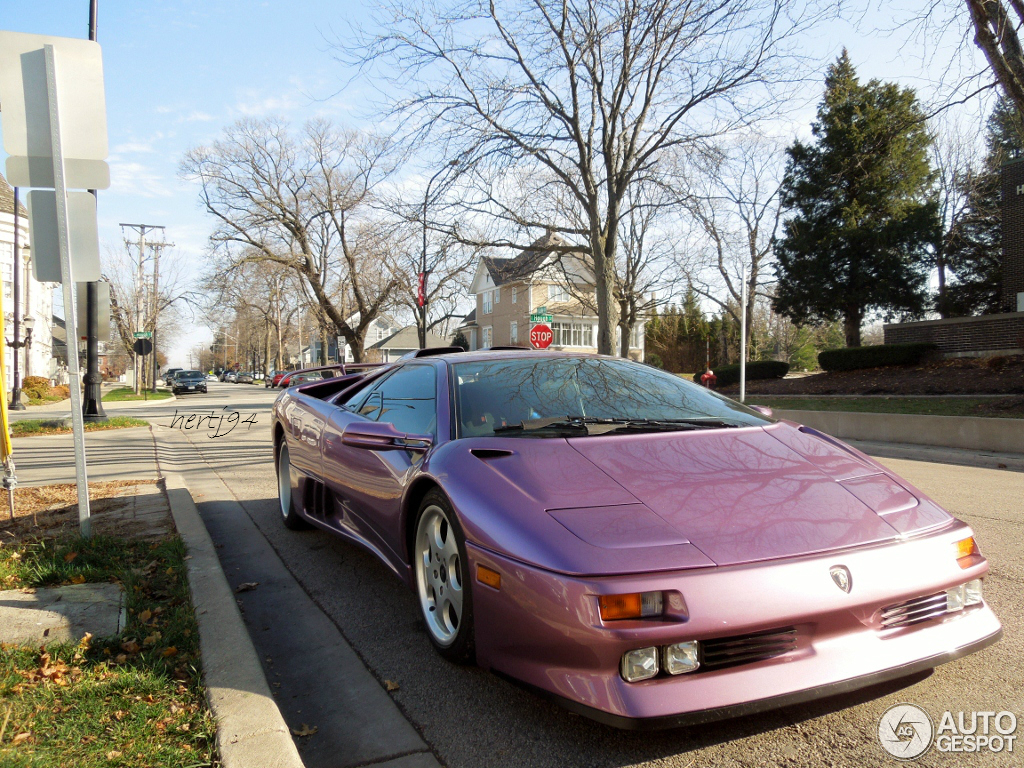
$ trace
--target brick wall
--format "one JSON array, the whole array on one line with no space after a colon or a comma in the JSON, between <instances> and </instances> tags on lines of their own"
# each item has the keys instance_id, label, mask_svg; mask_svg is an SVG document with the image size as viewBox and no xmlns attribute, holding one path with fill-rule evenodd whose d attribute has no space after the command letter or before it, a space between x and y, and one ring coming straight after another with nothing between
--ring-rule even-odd
<instances>
[{"instance_id":1,"label":"brick wall","mask_svg":"<svg viewBox=\"0 0 1024 768\"><path fill-rule=\"evenodd\" d=\"M1024 311L1004 314L884 325L884 343L891 344L918 342L929 342L937 344L941 352L947 356L963 356L1013 352L1024 353Z\"/></svg>"},{"instance_id":2,"label":"brick wall","mask_svg":"<svg viewBox=\"0 0 1024 768\"><path fill-rule=\"evenodd\" d=\"M1019 311L1017 294L1024 293L1024 158L1011 160L1003 165L1001 176L1001 215L1003 263L1002 309L1007 312Z\"/></svg>"}]
</instances>

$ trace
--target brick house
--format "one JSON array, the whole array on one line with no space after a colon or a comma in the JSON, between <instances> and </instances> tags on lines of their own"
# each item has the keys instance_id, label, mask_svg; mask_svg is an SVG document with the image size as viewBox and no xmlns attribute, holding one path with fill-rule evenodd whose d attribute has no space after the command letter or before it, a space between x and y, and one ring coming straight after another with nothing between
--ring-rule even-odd
<instances>
[{"instance_id":1,"label":"brick house","mask_svg":"<svg viewBox=\"0 0 1024 768\"><path fill-rule=\"evenodd\" d=\"M555 233L549 232L512 258L483 257L478 261L470 290L476 305L459 329L467 338L471 350L507 345L530 346L530 315L543 307L553 319L550 324L555 337L550 350L596 352L598 319L596 314L593 275L579 254L554 252L552 246L567 244ZM629 355L633 360L644 360L643 322L633 329Z\"/></svg>"}]
</instances>

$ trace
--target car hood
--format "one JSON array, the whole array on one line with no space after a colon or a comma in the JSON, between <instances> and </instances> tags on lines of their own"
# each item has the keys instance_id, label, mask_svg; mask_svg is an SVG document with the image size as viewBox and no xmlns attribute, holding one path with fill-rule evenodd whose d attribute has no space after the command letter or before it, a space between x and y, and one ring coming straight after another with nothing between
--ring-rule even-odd
<instances>
[{"instance_id":1,"label":"car hood","mask_svg":"<svg viewBox=\"0 0 1024 768\"><path fill-rule=\"evenodd\" d=\"M759 427L570 439L569 445L633 495L670 528L720 566L817 553L884 542L939 526L953 518L894 477L873 461L828 437L785 422ZM585 522L577 521L578 533L588 534Z\"/></svg>"},{"instance_id":2,"label":"car hood","mask_svg":"<svg viewBox=\"0 0 1024 768\"><path fill-rule=\"evenodd\" d=\"M947 524L952 516L869 458L831 438L793 424L781 422L764 427L550 439L484 437L458 440L442 445L429 461L430 471L449 493L472 543L540 567L569 574L606 575L711 567L817 553L890 541Z\"/></svg>"}]
</instances>

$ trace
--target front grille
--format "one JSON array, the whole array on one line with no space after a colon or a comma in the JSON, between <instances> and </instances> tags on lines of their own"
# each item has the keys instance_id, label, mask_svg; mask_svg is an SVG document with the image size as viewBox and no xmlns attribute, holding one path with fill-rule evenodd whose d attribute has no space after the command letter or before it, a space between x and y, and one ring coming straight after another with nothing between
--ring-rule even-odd
<instances>
[{"instance_id":1,"label":"front grille","mask_svg":"<svg viewBox=\"0 0 1024 768\"><path fill-rule=\"evenodd\" d=\"M717 669L755 662L775 657L796 649L797 643L797 631L795 626L741 635L700 641L701 657L701 669Z\"/></svg>"},{"instance_id":2,"label":"front grille","mask_svg":"<svg viewBox=\"0 0 1024 768\"><path fill-rule=\"evenodd\" d=\"M886 629L904 627L941 616L947 613L947 596L945 591L931 595L912 599L883 608L881 615L881 628Z\"/></svg>"}]
</instances>

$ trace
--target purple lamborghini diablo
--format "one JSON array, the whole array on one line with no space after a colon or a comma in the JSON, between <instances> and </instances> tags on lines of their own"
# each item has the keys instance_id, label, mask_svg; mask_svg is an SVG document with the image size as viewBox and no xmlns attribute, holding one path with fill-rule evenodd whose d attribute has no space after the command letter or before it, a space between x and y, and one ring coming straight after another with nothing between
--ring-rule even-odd
<instances>
[{"instance_id":1,"label":"purple lamborghini diablo","mask_svg":"<svg viewBox=\"0 0 1024 768\"><path fill-rule=\"evenodd\" d=\"M313 525L342 535L370 550L415 592L431 642L444 657L505 674L594 719L628 728L699 723L801 702L911 675L983 648L1001 638L1001 625L983 597L987 566L969 527L871 458L826 435L729 400L665 372L626 360L592 355L506 350L474 352L427 350L393 364L286 390L274 404L272 424L281 513L289 529Z\"/></svg>"}]
</instances>

